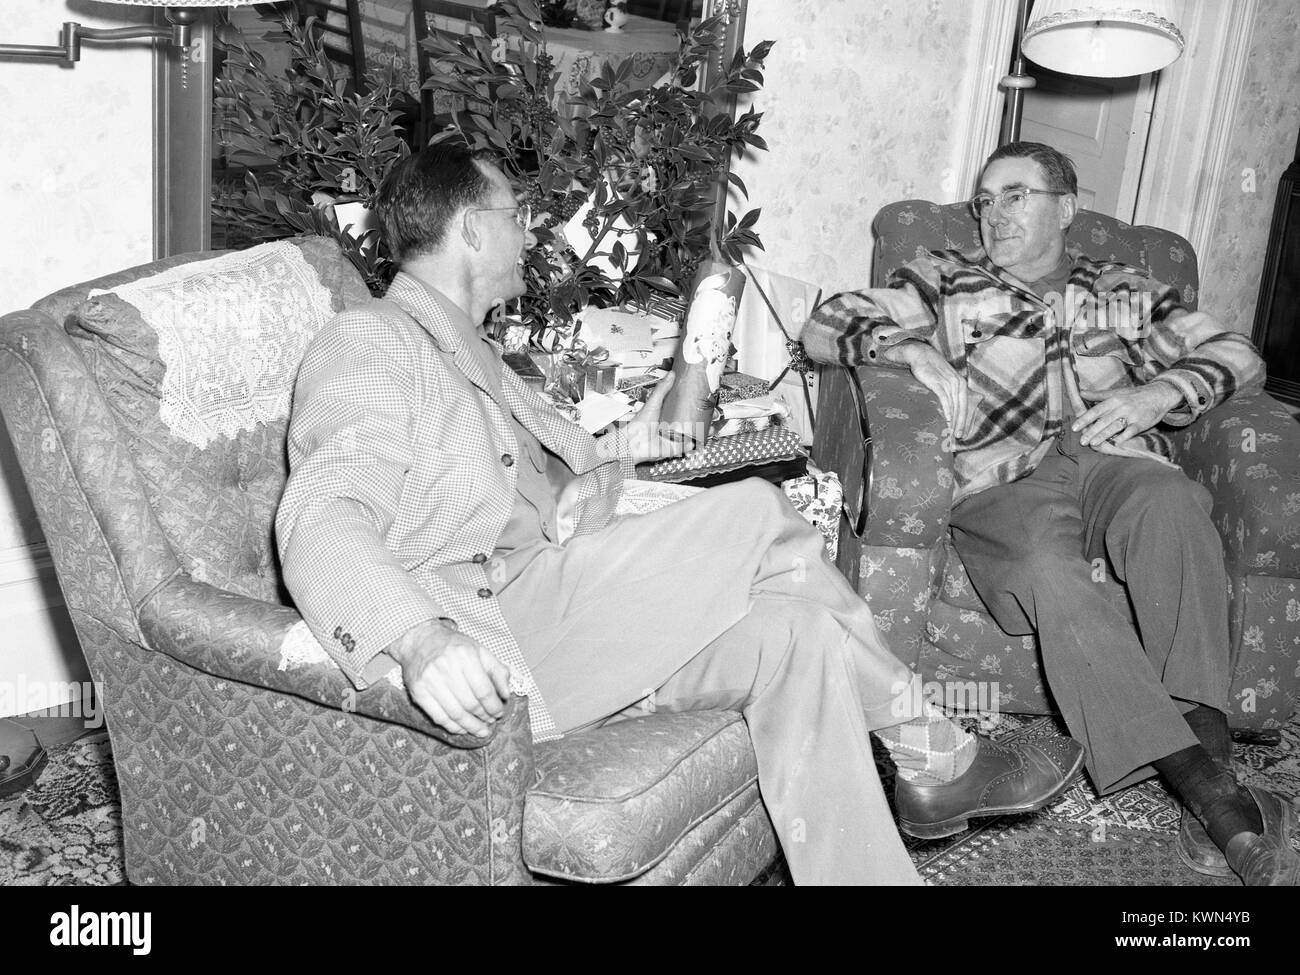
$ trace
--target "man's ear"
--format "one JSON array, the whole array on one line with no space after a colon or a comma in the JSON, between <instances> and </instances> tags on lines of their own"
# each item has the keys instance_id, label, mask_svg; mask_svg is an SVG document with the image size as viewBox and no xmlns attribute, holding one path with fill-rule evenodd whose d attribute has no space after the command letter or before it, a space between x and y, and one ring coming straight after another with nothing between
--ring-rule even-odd
<instances>
[{"instance_id":1,"label":"man's ear","mask_svg":"<svg viewBox=\"0 0 1300 975\"><path fill-rule=\"evenodd\" d=\"M481 231L478 225L479 218L477 210L467 210L462 213L461 224L461 231L462 237L468 246L476 251L480 250L482 245Z\"/></svg>"},{"instance_id":2,"label":"man's ear","mask_svg":"<svg viewBox=\"0 0 1300 975\"><path fill-rule=\"evenodd\" d=\"M1073 194L1068 194L1059 198L1060 202L1060 217L1062 230L1068 228L1072 223L1078 211L1078 204L1077 197Z\"/></svg>"}]
</instances>

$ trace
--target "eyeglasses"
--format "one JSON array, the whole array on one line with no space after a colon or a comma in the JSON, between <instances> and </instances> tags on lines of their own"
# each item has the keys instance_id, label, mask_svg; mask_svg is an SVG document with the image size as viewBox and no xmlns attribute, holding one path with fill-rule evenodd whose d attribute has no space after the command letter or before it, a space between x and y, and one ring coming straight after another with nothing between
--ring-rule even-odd
<instances>
[{"instance_id":1,"label":"eyeglasses","mask_svg":"<svg viewBox=\"0 0 1300 975\"><path fill-rule=\"evenodd\" d=\"M522 229L526 231L530 228L532 220L532 213L530 204L519 204L512 207L469 208L474 211L492 212L497 211L513 211L514 222Z\"/></svg>"},{"instance_id":2,"label":"eyeglasses","mask_svg":"<svg viewBox=\"0 0 1300 975\"><path fill-rule=\"evenodd\" d=\"M1056 191L1035 189L1026 187L1015 187L1006 190L999 194L979 193L970 202L971 211L978 218L984 218L995 204L999 204L1004 214L1015 214L1023 211L1030 194L1059 196L1070 195L1065 191Z\"/></svg>"}]
</instances>

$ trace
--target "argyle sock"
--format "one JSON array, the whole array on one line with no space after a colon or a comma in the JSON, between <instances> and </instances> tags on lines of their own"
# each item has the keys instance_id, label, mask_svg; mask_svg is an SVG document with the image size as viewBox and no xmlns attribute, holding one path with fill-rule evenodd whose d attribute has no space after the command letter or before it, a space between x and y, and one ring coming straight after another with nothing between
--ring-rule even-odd
<instances>
[{"instance_id":1,"label":"argyle sock","mask_svg":"<svg viewBox=\"0 0 1300 975\"><path fill-rule=\"evenodd\" d=\"M1152 763L1164 777L1176 795L1203 824L1214 843L1222 850L1232 836L1245 831L1263 833L1263 825L1259 810L1250 795L1239 787L1232 772L1216 762L1204 746L1196 744Z\"/></svg>"},{"instance_id":2,"label":"argyle sock","mask_svg":"<svg viewBox=\"0 0 1300 975\"><path fill-rule=\"evenodd\" d=\"M877 737L886 745L900 778L916 785L940 785L953 781L967 771L973 762L978 748L976 737L963 729L927 701L922 715L908 722L875 731Z\"/></svg>"}]
</instances>

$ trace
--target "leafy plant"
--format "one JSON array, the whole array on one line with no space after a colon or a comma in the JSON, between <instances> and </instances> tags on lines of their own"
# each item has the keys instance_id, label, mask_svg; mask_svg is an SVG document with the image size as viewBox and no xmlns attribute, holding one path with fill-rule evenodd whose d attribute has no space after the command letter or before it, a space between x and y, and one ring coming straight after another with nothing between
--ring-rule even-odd
<instances>
[{"instance_id":1,"label":"leafy plant","mask_svg":"<svg viewBox=\"0 0 1300 975\"><path fill-rule=\"evenodd\" d=\"M242 191L230 188L214 202L214 216L239 223L252 240L269 240L304 232L334 237L376 294L382 292L394 270L375 229L355 238L340 228L328 203L361 202L370 207L389 168L410 152L397 118L410 98L390 84L381 84L364 93L353 90L350 80L327 56L309 21L301 25L291 16L284 17L280 31L267 36L287 45L291 62L284 74L276 77L267 70L265 57L250 48L238 31L230 31L223 43L225 62L216 81L216 137L231 162L244 170Z\"/></svg>"},{"instance_id":2,"label":"leafy plant","mask_svg":"<svg viewBox=\"0 0 1300 975\"><path fill-rule=\"evenodd\" d=\"M458 107L436 118L434 141L452 138L493 154L537 215L533 229L539 245L529 252L520 315L535 345L545 344L547 333L570 336L575 315L588 304L647 303L656 292L685 292L700 262L714 252L738 263L745 248L762 246L755 228L760 210L719 218L718 199L730 184L745 196L745 184L729 168L730 158L767 145L756 132L762 115L750 109L733 120L729 102L738 94L760 90L769 41L738 52L705 92L696 84L707 59L718 58L725 42L723 17L707 18L683 34L667 80L648 90L627 90L632 64L607 65L577 96L557 105L558 74L546 46L538 0L500 0L497 28L484 35L435 31L425 44L433 62L427 86ZM385 287L394 269L376 230L357 241L341 231L325 200L371 204L385 175L409 150L400 121L411 97L388 83L361 94L328 58L311 28L287 17L273 38L288 45L291 66L277 77L237 33L224 44L226 59L217 82L218 141L245 170L242 190L228 191L214 203L215 215L239 222L254 241L317 232L336 238L377 294ZM566 242L561 229L588 199L593 204L583 223L593 241L578 254ZM616 282L598 262L606 257L624 273ZM617 223L636 244L626 246L614 231Z\"/></svg>"},{"instance_id":3,"label":"leafy plant","mask_svg":"<svg viewBox=\"0 0 1300 975\"><path fill-rule=\"evenodd\" d=\"M667 80L648 90L626 90L632 62L604 66L576 98L556 106L557 75L540 24L543 15L535 0L501 0L497 27L480 36L437 31L424 43L433 61L427 86L462 106L438 120L446 127L432 140L459 139L473 149L491 151L538 216L533 229L540 243L528 255L522 317L536 340L548 328L566 332L575 314L590 303L646 302L655 289L681 294L687 288L700 261L714 251L737 263L744 248L762 246L755 229L760 210L714 221L717 198L729 183L746 195L745 183L728 169L731 156L767 146L756 131L762 115L750 109L734 120L728 108L733 96L762 88L762 66L772 42L739 51L707 91L696 90L697 79L707 59L719 56L725 41L723 17L706 18L683 35ZM568 249L561 229L588 199L593 204L583 223L593 242L580 253ZM594 260L604 255L624 273L616 282ZM636 247L623 244L615 227L624 221Z\"/></svg>"}]
</instances>

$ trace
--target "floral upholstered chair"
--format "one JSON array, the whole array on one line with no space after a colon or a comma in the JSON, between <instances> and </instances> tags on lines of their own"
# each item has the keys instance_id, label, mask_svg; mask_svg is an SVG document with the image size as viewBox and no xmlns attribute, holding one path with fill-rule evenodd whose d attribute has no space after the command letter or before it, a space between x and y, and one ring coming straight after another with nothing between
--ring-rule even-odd
<instances>
[{"instance_id":1,"label":"floral upholstered chair","mask_svg":"<svg viewBox=\"0 0 1300 975\"><path fill-rule=\"evenodd\" d=\"M985 610L951 544L948 528L954 485L951 454L943 447L944 422L937 399L902 369L858 368L859 392L855 397L846 369L828 369L823 376L814 459L821 467L840 473L846 498L838 564L868 601L893 650L931 682L997 682L1000 710L1044 714L1054 709L1040 671L1036 637L1008 636ZM1278 402L1262 394L1234 398L1188 427L1167 431L1173 459L1214 494L1213 520L1223 539L1229 579L1228 603L1233 671L1231 725L1273 737L1294 711L1300 680L1300 426ZM1069 241L1095 259L1113 259L1142 269L1180 290L1188 307L1197 307L1197 257L1185 238L1158 228L1131 225L1082 209L1069 231ZM908 200L882 209L873 223L875 246L872 286L883 287L894 270L931 249L970 250L979 245L978 226L965 203L943 205ZM1121 583L1108 582L1115 604L1130 612Z\"/></svg>"},{"instance_id":2,"label":"floral upholstered chair","mask_svg":"<svg viewBox=\"0 0 1300 975\"><path fill-rule=\"evenodd\" d=\"M384 679L358 694L312 639L281 585L272 521L286 478L286 438L292 383L304 346L336 310L370 298L360 276L331 240L303 237L237 252L180 256L70 287L0 320L0 411L15 445L90 672L100 683L121 795L127 874L134 883L745 883L766 870L777 855L776 839L758 794L756 760L738 711L649 714L540 745L531 740L526 702L515 700L487 743L434 728L397 683Z\"/></svg>"}]
</instances>

